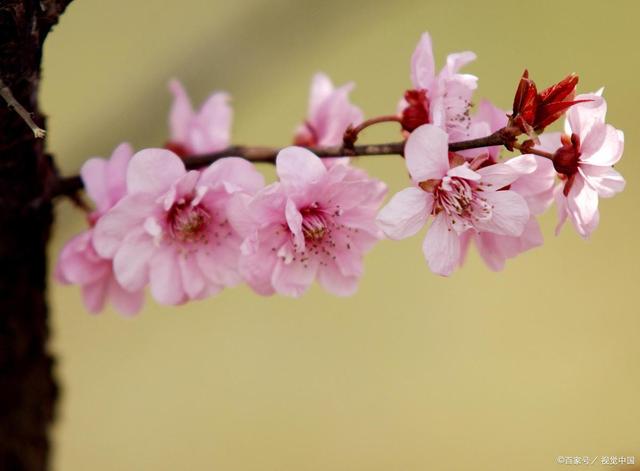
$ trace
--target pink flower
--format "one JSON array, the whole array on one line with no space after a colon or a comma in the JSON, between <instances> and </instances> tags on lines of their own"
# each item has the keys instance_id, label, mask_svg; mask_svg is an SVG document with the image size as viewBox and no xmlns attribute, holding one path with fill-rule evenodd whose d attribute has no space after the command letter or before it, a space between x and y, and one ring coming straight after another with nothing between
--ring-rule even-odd
<instances>
[{"instance_id":1,"label":"pink flower","mask_svg":"<svg viewBox=\"0 0 640 471\"><path fill-rule=\"evenodd\" d=\"M62 249L55 270L55 276L58 281L65 284L77 284L81 286L83 298L88 310L93 313L100 312L104 307L106 300L110 299L118 311L126 315L135 314L142 307L143 293L139 291L130 292L122 288L114 277L111 260L98 256L93 247L94 228L90 228L71 239ZM81 176L87 193L96 205L96 209L89 217L91 225L120 200L125 195L126 187L125 175L128 163L133 153L129 144L123 143L114 150L109 160L98 158L89 159L81 168Z\"/></svg>"},{"instance_id":2,"label":"pink flower","mask_svg":"<svg viewBox=\"0 0 640 471\"><path fill-rule=\"evenodd\" d=\"M252 199L246 198L238 202L235 223L248 236L243 244L240 265L244 278L255 291L263 295L277 293L296 297L302 295L315 279L329 292L342 296L353 294L363 270L362 257L382 235L375 224L375 216L386 190L384 183L369 178L362 172L353 170L347 165L336 165L326 168L319 158L309 151L298 147L288 147L277 155L276 168L280 181L265 188Z\"/></svg>"},{"instance_id":3,"label":"pink flower","mask_svg":"<svg viewBox=\"0 0 640 471\"><path fill-rule=\"evenodd\" d=\"M405 94L405 100L402 106L403 110L402 122L405 129L410 132L422 124L433 124L442 128L449 134L449 138L452 142L466 138L470 124L469 111L472 93L477 87L477 77L467 74L458 73L462 67L475 59L476 55L472 51L450 54L447 58L447 62L444 68L436 75L431 38L428 33L424 33L421 38L413 54L411 62L411 77L413 88Z\"/></svg>"},{"instance_id":4,"label":"pink flower","mask_svg":"<svg viewBox=\"0 0 640 471\"><path fill-rule=\"evenodd\" d=\"M555 180L555 171L549 160L534 156L537 165L534 172L522 174L514 181L510 185L509 189L521 195L527 203L530 213L530 217L521 236L512 236L496 234L491 232L479 232L471 229L461 235L461 253L459 265L463 265L469 246L473 243L484 261L491 270L498 271L502 270L507 260L535 247L542 245L544 240L539 225L534 217L545 211L553 200L553 191ZM497 108L487 101L481 101L477 111L471 118L471 125L469 129L468 139L484 137L506 126L508 120L506 112ZM491 147L472 149L460 152L471 163L475 158L478 163L484 156L486 160L479 166L483 167L497 163L502 146ZM506 161L505 165L512 166L511 161ZM518 172L517 167L513 170Z\"/></svg>"},{"instance_id":5,"label":"pink flower","mask_svg":"<svg viewBox=\"0 0 640 471\"><path fill-rule=\"evenodd\" d=\"M169 87L174 96L174 99L169 118L170 132L170 141L166 147L181 156L192 154L212 153L222 150L229 146L232 118L232 110L228 103L229 95L222 92L213 93L204 103L196 113L184 88L178 80L171 80Z\"/></svg>"},{"instance_id":6,"label":"pink flower","mask_svg":"<svg viewBox=\"0 0 640 471\"><path fill-rule=\"evenodd\" d=\"M625 180L613 167L622 157L624 146L624 133L605 122L607 104L600 92L593 94L578 95L575 100L591 100L573 106L567 112L564 135L556 134L540 136L544 148L554 151L553 165L563 181L562 185L556 190L556 202L559 214L559 222L556 232L560 230L568 217L581 237L587 238L597 226L599 221L598 198L609 198L622 191L625 186Z\"/></svg>"},{"instance_id":7,"label":"pink flower","mask_svg":"<svg viewBox=\"0 0 640 471\"><path fill-rule=\"evenodd\" d=\"M528 156L536 162L536 169L528 174L528 168L522 168L517 159L509 159L501 165L511 166L519 176L510 184L509 189L523 197L529 208L530 216L521 235L515 236L469 230L462 235L462 247L459 265L463 264L467 249L471 240L475 244L481 257L490 269L494 271L499 271L503 269L507 259L511 259L524 252L543 244L544 240L538 223L535 217L545 211L552 202L555 182L555 171L550 160L535 156Z\"/></svg>"},{"instance_id":8,"label":"pink flower","mask_svg":"<svg viewBox=\"0 0 640 471\"><path fill-rule=\"evenodd\" d=\"M354 89L354 84L350 82L335 89L329 77L319 72L313 78L310 93L308 115L306 121L298 128L294 141L296 145L305 146L333 146L341 144L345 130L351 125L356 125L361 123L363 119L363 112L349 101L349 93Z\"/></svg>"},{"instance_id":9,"label":"pink flower","mask_svg":"<svg viewBox=\"0 0 640 471\"><path fill-rule=\"evenodd\" d=\"M242 239L229 223L228 203L232 195L239 193L254 193L263 186L263 178L248 161L238 158L226 158L217 161L203 171L187 171L181 159L170 151L161 149L147 149L137 153L130 162L127 174L128 195L97 222L93 245L102 257L113 258L115 275L120 284L131 291L140 290L149 282L154 299L163 304L179 304L191 299L200 299L241 281L237 267Z\"/></svg>"},{"instance_id":10,"label":"pink flower","mask_svg":"<svg viewBox=\"0 0 640 471\"><path fill-rule=\"evenodd\" d=\"M509 165L499 163L477 169L462 157L454 154L449 159L447 134L437 126L424 125L414 131L407 140L405 151L407 167L415 185L396 194L378 215L378 224L389 238L402 239L415 234L424 226L430 216L435 217L423 242L423 252L431 270L445 276L449 276L460 262L465 232L472 230L479 233L487 232L500 235L517 237L522 235L529 220L530 213L525 199L517 193L505 188L522 175L533 172L537 167L533 156L525 155L510 160Z\"/></svg>"}]
</instances>

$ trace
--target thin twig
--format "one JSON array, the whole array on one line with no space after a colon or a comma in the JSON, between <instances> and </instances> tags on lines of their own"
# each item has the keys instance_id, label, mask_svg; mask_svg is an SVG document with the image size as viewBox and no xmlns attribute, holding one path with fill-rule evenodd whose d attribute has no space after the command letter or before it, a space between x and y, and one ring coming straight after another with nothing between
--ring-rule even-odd
<instances>
[{"instance_id":1,"label":"thin twig","mask_svg":"<svg viewBox=\"0 0 640 471\"><path fill-rule=\"evenodd\" d=\"M46 134L46 131L38 126L33 120L30 113L16 100L10 88L5 84L0 77L0 95L7 102L8 106L14 110L30 128L36 138L44 138Z\"/></svg>"}]
</instances>

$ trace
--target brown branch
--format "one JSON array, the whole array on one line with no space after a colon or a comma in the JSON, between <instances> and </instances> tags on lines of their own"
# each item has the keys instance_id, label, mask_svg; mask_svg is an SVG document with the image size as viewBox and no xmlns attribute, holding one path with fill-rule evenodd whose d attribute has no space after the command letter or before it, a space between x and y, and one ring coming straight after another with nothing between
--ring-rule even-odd
<instances>
[{"instance_id":1,"label":"brown branch","mask_svg":"<svg viewBox=\"0 0 640 471\"><path fill-rule=\"evenodd\" d=\"M38 103L38 91L43 43L70 0L1 0L0 5L0 69L2 76L0 94L11 107L4 106L0 99L0 415L0 470L41 471L48 469L50 450L49 431L54 418L58 389L54 374L54 360L49 347L49 313L47 303L47 247L53 216L51 201L34 204L46 191L55 174L51 158L46 154L44 139L33 139L31 132L39 136L41 129L34 124L45 122Z\"/></svg>"},{"instance_id":2,"label":"brown branch","mask_svg":"<svg viewBox=\"0 0 640 471\"><path fill-rule=\"evenodd\" d=\"M197 169L208 165L222 158L229 157L240 157L255 163L267 163L274 164L277 156L282 148L255 146L231 146L219 152L183 157L187 169ZM404 142L364 145L357 145L347 149L343 146L319 147L306 147L320 158L371 156L397 155L403 156L404 148ZM504 128L486 137L453 143L449 144L449 150L453 152L470 149L487 147L499 145L513 145L514 135L514 130L510 128ZM79 175L58 179L50 191L51 197L62 196L73 196L83 188L83 183Z\"/></svg>"}]
</instances>

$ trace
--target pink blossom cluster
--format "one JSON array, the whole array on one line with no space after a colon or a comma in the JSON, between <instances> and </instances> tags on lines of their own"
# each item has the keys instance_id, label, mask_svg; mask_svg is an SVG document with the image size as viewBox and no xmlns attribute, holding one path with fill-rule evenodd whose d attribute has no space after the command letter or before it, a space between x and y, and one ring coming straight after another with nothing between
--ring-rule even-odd
<instances>
[{"instance_id":1,"label":"pink blossom cluster","mask_svg":"<svg viewBox=\"0 0 640 471\"><path fill-rule=\"evenodd\" d=\"M512 110L508 113L483 100L472 115L471 110L477 77L459 71L476 57L472 52L450 54L443 69L436 71L430 35L424 33L411 59L411 89L405 92L394 119L402 126L405 162L412 184L391 197L382 209L387 185L353 166L348 157L321 159L309 149L345 145L343 155L350 155L346 136L367 123L361 110L350 101L351 83L336 88L325 74L317 74L312 81L307 117L294 132L294 146L283 148L275 159L277 181L267 185L249 158L221 157L205 168L190 169L189 155L219 152L230 146L232 112L227 93L214 93L195 111L179 81L169 83L174 99L169 119L171 136L165 148L144 149L135 153L127 143L119 145L108 160L93 157L83 165L81 176L86 192L96 206L88 217L89 228L69 241L61 252L55 273L58 281L80 285L88 310L98 313L108 298L121 313L131 315L140 310L146 286L157 303L175 305L210 296L244 282L260 295L301 296L315 280L328 292L342 296L354 294L363 271L363 257L381 238L402 239L416 234L428 225L423 244L423 254L432 272L447 276L461 266L472 243L491 270L501 270L507 260L544 242L537 218L555 202L559 216L558 231L568 218L580 236L587 238L599 223L598 200L621 192L626 182L613 166L622 158L624 134L605 122L606 104L601 91L575 96L577 77L573 75L539 93L525 71L518 88ZM544 128L566 113L564 132L544 133ZM497 135L501 140L485 146L458 144ZM500 146L521 151L521 155L503 159ZM518 143L517 136L524 135L528 140Z\"/></svg>"}]
</instances>

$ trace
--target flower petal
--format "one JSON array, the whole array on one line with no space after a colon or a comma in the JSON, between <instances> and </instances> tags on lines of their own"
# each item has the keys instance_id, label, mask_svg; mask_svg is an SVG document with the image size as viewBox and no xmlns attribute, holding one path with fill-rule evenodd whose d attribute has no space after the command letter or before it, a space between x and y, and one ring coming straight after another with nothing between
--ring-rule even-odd
<instances>
[{"instance_id":1,"label":"flower petal","mask_svg":"<svg viewBox=\"0 0 640 471\"><path fill-rule=\"evenodd\" d=\"M523 175L530 174L536 170L537 166L536 160L534 156L529 154L525 154L508 160L504 163L499 163L481 168L477 171L482 177L482 185L492 187L495 191L511 184Z\"/></svg>"},{"instance_id":2,"label":"flower petal","mask_svg":"<svg viewBox=\"0 0 640 471\"><path fill-rule=\"evenodd\" d=\"M326 173L326 169L319 158L309 150L299 147L292 146L283 149L278 154L276 158L276 171L283 185L293 188L301 188L316 183L322 179Z\"/></svg>"},{"instance_id":3,"label":"flower petal","mask_svg":"<svg viewBox=\"0 0 640 471\"><path fill-rule=\"evenodd\" d=\"M448 138L447 133L438 127L431 125L423 125L413 131L406 142L405 149L406 164L410 174L415 182L421 182L432 179L440 179L444 177L449 169L448 148Z\"/></svg>"},{"instance_id":4,"label":"flower petal","mask_svg":"<svg viewBox=\"0 0 640 471\"><path fill-rule=\"evenodd\" d=\"M460 242L458 234L449 227L445 214L441 212L435 219L428 231L423 243L423 253L432 272L444 276L448 276L454 271L458 264L460 259Z\"/></svg>"},{"instance_id":5,"label":"flower petal","mask_svg":"<svg viewBox=\"0 0 640 471\"><path fill-rule=\"evenodd\" d=\"M496 191L483 193L483 197L486 201L492 207L491 218L487 220L478 220L474 224L479 230L499 234L510 236L520 236L530 216L530 213L526 202L523 197L513 191Z\"/></svg>"},{"instance_id":6,"label":"flower petal","mask_svg":"<svg viewBox=\"0 0 640 471\"><path fill-rule=\"evenodd\" d=\"M150 268L150 282L151 292L153 296L160 304L175 305L185 302L187 298L184 290L180 272L175 254L173 250L163 250L157 252L155 256L151 259Z\"/></svg>"},{"instance_id":7,"label":"flower petal","mask_svg":"<svg viewBox=\"0 0 640 471\"><path fill-rule=\"evenodd\" d=\"M305 241L302 229L302 224L303 218L300 212L297 208L293 200L287 199L285 210L285 215L287 222L289 228L294 237L294 248L298 251L303 251L305 247Z\"/></svg>"},{"instance_id":8,"label":"flower petal","mask_svg":"<svg viewBox=\"0 0 640 471\"><path fill-rule=\"evenodd\" d=\"M126 235L132 230L138 227L142 227L144 220L148 217L154 204L154 197L148 194L142 193L125 197L102 217L98 220L94 229L93 244L96 251L99 255L105 258L113 258L116 252Z\"/></svg>"},{"instance_id":9,"label":"flower petal","mask_svg":"<svg viewBox=\"0 0 640 471\"><path fill-rule=\"evenodd\" d=\"M188 96L183 86L179 81L174 79L169 82L169 89L174 96L174 100L169 115L169 123L171 140L176 142L185 143L187 139L189 130L194 114L192 106Z\"/></svg>"},{"instance_id":10,"label":"flower petal","mask_svg":"<svg viewBox=\"0 0 640 471\"><path fill-rule=\"evenodd\" d=\"M583 143L582 149L583 153L579 159L581 163L587 163L592 165L609 166L616 164L622 156L624 148L624 134L610 125L603 125L595 124L592 128L589 137L593 136L597 131L600 136L598 140L599 145L594 144L589 149L590 140Z\"/></svg>"},{"instance_id":11,"label":"flower petal","mask_svg":"<svg viewBox=\"0 0 640 471\"><path fill-rule=\"evenodd\" d=\"M139 229L125 237L122 244L115 255L113 263L113 268L115 276L121 286L131 292L141 290L147 283L149 279L149 262L155 251L155 246L153 241L144 229Z\"/></svg>"},{"instance_id":12,"label":"flower petal","mask_svg":"<svg viewBox=\"0 0 640 471\"><path fill-rule=\"evenodd\" d=\"M289 263L281 259L277 260L272 276L272 284L275 290L280 294L293 297L299 297L306 292L315 278L319 264L317 258L313 257L304 262L299 260L295 260Z\"/></svg>"},{"instance_id":13,"label":"flower petal","mask_svg":"<svg viewBox=\"0 0 640 471\"><path fill-rule=\"evenodd\" d=\"M329 263L319 268L318 275L318 281L323 288L330 293L339 296L352 296L357 291L358 283L358 276L345 276L338 267L334 264Z\"/></svg>"},{"instance_id":14,"label":"flower petal","mask_svg":"<svg viewBox=\"0 0 640 471\"><path fill-rule=\"evenodd\" d=\"M433 206L433 195L415 187L411 187L403 190L395 194L387 204L381 210L378 215L376 220L380 228L389 238L397 240L409 237L415 234L424 226Z\"/></svg>"},{"instance_id":15,"label":"flower petal","mask_svg":"<svg viewBox=\"0 0 640 471\"><path fill-rule=\"evenodd\" d=\"M125 316L132 316L138 313L142 307L144 300L144 291L142 290L131 292L124 289L118 284L116 280L112 278L109 288L109 299L116 310L121 314Z\"/></svg>"},{"instance_id":16,"label":"flower petal","mask_svg":"<svg viewBox=\"0 0 640 471\"><path fill-rule=\"evenodd\" d=\"M625 181L621 174L611 167L589 165L585 164L580 166L579 170L583 175L589 185L593 187L598 192L598 196L606 198L611 197L620 192L625 188Z\"/></svg>"},{"instance_id":17,"label":"flower petal","mask_svg":"<svg viewBox=\"0 0 640 471\"><path fill-rule=\"evenodd\" d=\"M237 157L229 157L218 160L205 169L200 177L199 184L205 184L213 187L223 182L233 183L237 187L249 193L253 194L260 190L264 185L264 177L257 170L253 164L245 159Z\"/></svg>"},{"instance_id":18,"label":"flower petal","mask_svg":"<svg viewBox=\"0 0 640 471\"><path fill-rule=\"evenodd\" d=\"M411 58L411 78L414 88L423 89L429 89L435 77L435 66L433 54L432 43L429 33L423 33Z\"/></svg>"},{"instance_id":19,"label":"flower petal","mask_svg":"<svg viewBox=\"0 0 640 471\"><path fill-rule=\"evenodd\" d=\"M186 170L183 161L175 154L169 150L153 148L139 151L132 158L129 164L127 175L127 189L130 194L141 193L146 193L159 194L169 189L173 183L185 174Z\"/></svg>"}]
</instances>

